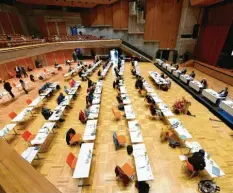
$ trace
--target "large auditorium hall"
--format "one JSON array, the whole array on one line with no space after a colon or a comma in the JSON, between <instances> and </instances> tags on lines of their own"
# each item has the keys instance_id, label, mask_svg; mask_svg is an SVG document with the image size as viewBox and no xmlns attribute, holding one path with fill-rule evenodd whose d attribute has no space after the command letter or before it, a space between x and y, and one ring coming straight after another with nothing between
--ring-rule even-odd
<instances>
[{"instance_id":1,"label":"large auditorium hall","mask_svg":"<svg viewBox=\"0 0 233 193\"><path fill-rule=\"evenodd\" d=\"M0 193L159 193L212 193L216 192L233 193L233 37L233 0L227 0L49 0L0 0Z\"/></svg>"}]
</instances>

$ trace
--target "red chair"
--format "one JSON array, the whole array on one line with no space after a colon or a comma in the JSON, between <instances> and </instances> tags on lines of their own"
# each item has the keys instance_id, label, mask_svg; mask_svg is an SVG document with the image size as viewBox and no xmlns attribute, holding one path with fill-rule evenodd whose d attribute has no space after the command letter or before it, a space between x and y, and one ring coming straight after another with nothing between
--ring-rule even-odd
<instances>
[{"instance_id":1,"label":"red chair","mask_svg":"<svg viewBox=\"0 0 233 193\"><path fill-rule=\"evenodd\" d=\"M77 163L77 159L72 152L70 152L67 157L66 160L66 162L72 170L75 169L76 163Z\"/></svg>"},{"instance_id":2,"label":"red chair","mask_svg":"<svg viewBox=\"0 0 233 193\"><path fill-rule=\"evenodd\" d=\"M23 132L21 136L22 136L22 137L25 141L30 143L35 137L35 135L34 135L30 132L28 130L24 132Z\"/></svg>"},{"instance_id":3,"label":"red chair","mask_svg":"<svg viewBox=\"0 0 233 193\"><path fill-rule=\"evenodd\" d=\"M26 102L29 106L32 102L32 100L31 99L27 99Z\"/></svg>"},{"instance_id":4,"label":"red chair","mask_svg":"<svg viewBox=\"0 0 233 193\"><path fill-rule=\"evenodd\" d=\"M198 171L195 171L193 165L191 163L190 164L188 160L186 160L186 164L189 171L192 173L190 177L188 178L192 178L196 173L197 175Z\"/></svg>"},{"instance_id":5,"label":"red chair","mask_svg":"<svg viewBox=\"0 0 233 193\"><path fill-rule=\"evenodd\" d=\"M13 120L17 115L15 112L11 112L11 113L7 115Z\"/></svg>"}]
</instances>

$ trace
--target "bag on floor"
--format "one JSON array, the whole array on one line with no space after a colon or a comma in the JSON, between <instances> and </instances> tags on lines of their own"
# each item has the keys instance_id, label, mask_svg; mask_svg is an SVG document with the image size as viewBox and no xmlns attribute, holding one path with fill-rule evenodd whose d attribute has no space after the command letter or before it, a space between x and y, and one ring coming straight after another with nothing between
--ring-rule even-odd
<instances>
[{"instance_id":1,"label":"bag on floor","mask_svg":"<svg viewBox=\"0 0 233 193\"><path fill-rule=\"evenodd\" d=\"M39 80L43 80L44 78L41 76L38 77Z\"/></svg>"},{"instance_id":2,"label":"bag on floor","mask_svg":"<svg viewBox=\"0 0 233 193\"><path fill-rule=\"evenodd\" d=\"M149 193L150 186L149 185L149 184L143 181L141 182L136 181L135 183L135 187L139 190L139 193Z\"/></svg>"},{"instance_id":3,"label":"bag on floor","mask_svg":"<svg viewBox=\"0 0 233 193\"><path fill-rule=\"evenodd\" d=\"M170 138L169 139L169 146L173 148L179 147L181 145L180 142L174 140Z\"/></svg>"},{"instance_id":4,"label":"bag on floor","mask_svg":"<svg viewBox=\"0 0 233 193\"><path fill-rule=\"evenodd\" d=\"M130 145L127 146L127 151L128 155L131 155L133 152L133 147Z\"/></svg>"},{"instance_id":5,"label":"bag on floor","mask_svg":"<svg viewBox=\"0 0 233 193\"><path fill-rule=\"evenodd\" d=\"M203 180L198 183L198 188L199 192L206 193L213 193L219 191L220 191L220 187L216 185L217 184L210 180Z\"/></svg>"},{"instance_id":6,"label":"bag on floor","mask_svg":"<svg viewBox=\"0 0 233 193\"><path fill-rule=\"evenodd\" d=\"M57 85L56 88L56 90L60 90L61 86L60 88L60 85Z\"/></svg>"},{"instance_id":7,"label":"bag on floor","mask_svg":"<svg viewBox=\"0 0 233 193\"><path fill-rule=\"evenodd\" d=\"M119 110L124 111L124 104L122 103L123 104L119 104L118 107Z\"/></svg>"},{"instance_id":8,"label":"bag on floor","mask_svg":"<svg viewBox=\"0 0 233 193\"><path fill-rule=\"evenodd\" d=\"M79 115L79 119L84 125L86 122L86 120L85 115L83 111L80 111Z\"/></svg>"}]
</instances>

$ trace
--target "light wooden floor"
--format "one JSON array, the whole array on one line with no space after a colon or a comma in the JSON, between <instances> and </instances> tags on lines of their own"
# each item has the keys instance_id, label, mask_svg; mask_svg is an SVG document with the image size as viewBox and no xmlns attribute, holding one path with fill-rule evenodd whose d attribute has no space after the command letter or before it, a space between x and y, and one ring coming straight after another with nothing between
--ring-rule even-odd
<instances>
[{"instance_id":1,"label":"light wooden floor","mask_svg":"<svg viewBox=\"0 0 233 193\"><path fill-rule=\"evenodd\" d=\"M34 162L36 169L58 188L61 192L68 193L78 192L87 193L117 193L122 192L133 193L138 191L134 188L134 183L130 184L128 188L123 188L115 179L114 169L116 165L120 166L127 162L134 166L134 161L132 156L128 156L125 148L116 152L112 140L112 135L115 130L117 133L124 134L127 138L127 144L130 144L129 134L125 118L118 122L114 120L111 109L112 103L117 103L116 98L116 93L112 87L113 76L111 69L104 81L97 135L92 166L91 176L88 182L93 184L89 187L78 188L78 181L72 178L72 172L65 162L65 158L70 151L77 155L80 148L67 146L65 140L65 133L71 127L83 134L85 127L78 119L78 112L85 107L85 101L87 82L82 82L82 87L72 109L67 111L64 124L51 139L51 143L46 153L40 155L46 159ZM137 119L141 125L144 142L146 146L155 179L150 184L152 193L192 193L197 192L197 185L201 178L188 179L186 170L182 166L182 162L178 159L181 153L181 149L173 149L169 147L167 143L161 145L159 138L161 128L166 127L164 123L160 121L152 121L147 118L148 110L145 104L144 99L139 97L134 87L135 80L131 76L129 63L126 63L124 76L126 87L136 114ZM171 89L167 92L157 90L152 81L148 77L148 71L153 70L160 71L150 63L140 63L140 67L142 75L148 81L165 103L171 107L175 100L184 96L193 103L190 110L197 118L181 115L177 116L192 135L212 157L227 175L215 180L221 188L221 192L233 192L233 147L232 130L223 123L219 122L210 122L209 118L216 118L208 109L198 102L188 93L175 83L173 81ZM27 95L23 94L15 100L0 107L0 128L11 121L7 115L13 110L17 112L21 111L26 105L24 101L28 98L35 98L38 89L34 89ZM22 133L26 127L35 134L45 121L39 113L35 118L20 128ZM27 147L27 143L22 140L20 136L8 136L9 143L20 153L24 151ZM200 80L205 76L212 88L216 90L221 90L225 84L200 72L196 71L196 78ZM56 98L59 93L44 105L52 109L56 108ZM60 81L62 87L68 83L63 81L62 73L52 78L49 81ZM200 177L203 179L209 178L203 172ZM97 72L90 79L97 80ZM34 86L39 88L43 83L36 83ZM231 86L230 91L232 97L232 88Z\"/></svg>"}]
</instances>

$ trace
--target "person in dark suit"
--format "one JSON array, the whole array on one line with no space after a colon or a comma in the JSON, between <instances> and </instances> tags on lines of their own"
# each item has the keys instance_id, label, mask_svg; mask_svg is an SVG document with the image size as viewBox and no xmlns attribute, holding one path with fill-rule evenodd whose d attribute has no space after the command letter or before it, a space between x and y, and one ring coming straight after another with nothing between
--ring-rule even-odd
<instances>
[{"instance_id":1,"label":"person in dark suit","mask_svg":"<svg viewBox=\"0 0 233 193\"><path fill-rule=\"evenodd\" d=\"M218 93L220 96L221 97L227 97L228 93L228 87L224 87L226 88Z\"/></svg>"},{"instance_id":2,"label":"person in dark suit","mask_svg":"<svg viewBox=\"0 0 233 193\"><path fill-rule=\"evenodd\" d=\"M186 74L187 70L185 67L183 70L182 68L181 74Z\"/></svg>"},{"instance_id":3,"label":"person in dark suit","mask_svg":"<svg viewBox=\"0 0 233 193\"><path fill-rule=\"evenodd\" d=\"M21 73L22 74L24 75L24 78L28 77L28 75L24 67L22 67L24 66L20 67Z\"/></svg>"},{"instance_id":4,"label":"person in dark suit","mask_svg":"<svg viewBox=\"0 0 233 193\"><path fill-rule=\"evenodd\" d=\"M193 153L193 155L192 156L188 158L188 162L192 165L195 171L199 171L204 170L205 166L206 166L205 159L205 151L201 149L197 152Z\"/></svg>"},{"instance_id":5,"label":"person in dark suit","mask_svg":"<svg viewBox=\"0 0 233 193\"><path fill-rule=\"evenodd\" d=\"M64 93L60 93L57 99L58 106L61 102L62 104L62 102L65 98L66 97L62 94Z\"/></svg>"},{"instance_id":6,"label":"person in dark suit","mask_svg":"<svg viewBox=\"0 0 233 193\"><path fill-rule=\"evenodd\" d=\"M195 72L193 70L189 76L193 78L194 80L195 76Z\"/></svg>"},{"instance_id":7,"label":"person in dark suit","mask_svg":"<svg viewBox=\"0 0 233 193\"><path fill-rule=\"evenodd\" d=\"M3 81L4 85L3 86L4 88L11 96L13 99L15 97L13 93L12 92L12 88L9 82L7 82Z\"/></svg>"},{"instance_id":8,"label":"person in dark suit","mask_svg":"<svg viewBox=\"0 0 233 193\"><path fill-rule=\"evenodd\" d=\"M203 89L206 89L208 86L208 84L205 78L204 77L201 81L201 82Z\"/></svg>"}]
</instances>

